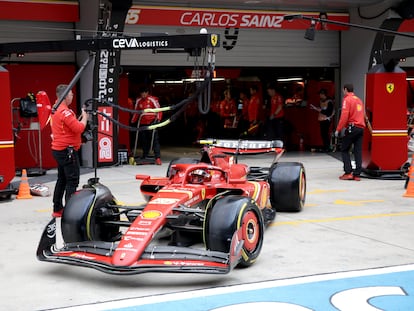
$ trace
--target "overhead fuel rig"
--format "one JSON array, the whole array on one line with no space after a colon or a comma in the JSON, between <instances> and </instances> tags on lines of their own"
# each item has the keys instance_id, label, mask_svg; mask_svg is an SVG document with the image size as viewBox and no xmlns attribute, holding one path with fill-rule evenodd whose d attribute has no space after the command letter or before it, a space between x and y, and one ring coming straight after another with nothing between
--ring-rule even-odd
<instances>
[{"instance_id":1,"label":"overhead fuel rig","mask_svg":"<svg viewBox=\"0 0 414 311\"><path fill-rule=\"evenodd\" d=\"M100 165L111 165L117 163L117 144L118 126L114 126L114 121L118 120L118 98L119 74L121 70L120 59L122 50L151 50L155 53L174 53L181 52L196 57L207 54L205 68L206 75L204 80L211 80L215 61L215 48L220 46L219 34L204 34L141 36L134 37L123 35L123 29L128 11L132 4L131 0L114 1L104 0L100 8L97 37L91 38L79 38L73 40L25 42L6 43L0 44L0 59L15 54L73 51L89 51L89 56L81 66L62 96L53 107L52 113L62 101L68 92L75 86L85 69L90 63L94 62L93 96L93 107L91 111L91 123L93 131L96 135L92 146L93 162L95 168ZM10 182L15 176L13 127L11 115L10 80L6 69L0 66L0 114L2 118L0 136L0 156L2 160L0 164L0 194L7 194L12 193L16 190L10 188ZM205 89L199 91L200 96L207 91L211 84L206 83L199 85Z\"/></svg>"}]
</instances>

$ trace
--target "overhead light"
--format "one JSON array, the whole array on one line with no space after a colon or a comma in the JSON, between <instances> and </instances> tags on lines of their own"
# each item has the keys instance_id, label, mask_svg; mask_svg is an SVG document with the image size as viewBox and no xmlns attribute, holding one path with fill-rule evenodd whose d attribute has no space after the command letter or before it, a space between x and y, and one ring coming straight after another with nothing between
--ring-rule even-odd
<instances>
[{"instance_id":1,"label":"overhead light","mask_svg":"<svg viewBox=\"0 0 414 311\"><path fill-rule=\"evenodd\" d=\"M306 30L304 37L305 39L313 41L315 38L315 24L316 24L315 20L312 19L311 22L311 26L307 29Z\"/></svg>"},{"instance_id":2,"label":"overhead light","mask_svg":"<svg viewBox=\"0 0 414 311\"><path fill-rule=\"evenodd\" d=\"M299 81L303 81L303 78L301 77L290 77L288 78L279 78L278 77L277 82L284 82Z\"/></svg>"},{"instance_id":3,"label":"overhead light","mask_svg":"<svg viewBox=\"0 0 414 311\"><path fill-rule=\"evenodd\" d=\"M181 84L184 82L181 80L158 80L154 81L154 84Z\"/></svg>"},{"instance_id":4,"label":"overhead light","mask_svg":"<svg viewBox=\"0 0 414 311\"><path fill-rule=\"evenodd\" d=\"M204 78L185 78L181 80L184 82L200 82L204 81Z\"/></svg>"},{"instance_id":5,"label":"overhead light","mask_svg":"<svg viewBox=\"0 0 414 311\"><path fill-rule=\"evenodd\" d=\"M200 82L204 81L204 78L185 78L181 80L184 82ZM215 77L217 78L212 78L212 81L216 82L219 81L223 81L226 79L223 77Z\"/></svg>"},{"instance_id":6,"label":"overhead light","mask_svg":"<svg viewBox=\"0 0 414 311\"><path fill-rule=\"evenodd\" d=\"M204 78L183 78L185 79L173 80L156 80L155 79L154 84L180 84L187 83L200 82L204 81ZM223 81L226 79L223 77L219 77L217 78L213 78L212 81L215 82L219 81Z\"/></svg>"},{"instance_id":7,"label":"overhead light","mask_svg":"<svg viewBox=\"0 0 414 311\"><path fill-rule=\"evenodd\" d=\"M407 76L406 81L414 81L414 77L408 77Z\"/></svg>"}]
</instances>

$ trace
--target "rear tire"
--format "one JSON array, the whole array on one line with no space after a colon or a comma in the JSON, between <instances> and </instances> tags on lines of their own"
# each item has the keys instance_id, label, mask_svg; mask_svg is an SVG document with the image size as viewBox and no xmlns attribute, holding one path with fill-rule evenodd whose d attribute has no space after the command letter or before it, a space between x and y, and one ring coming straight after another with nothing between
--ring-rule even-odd
<instances>
[{"instance_id":1,"label":"rear tire","mask_svg":"<svg viewBox=\"0 0 414 311\"><path fill-rule=\"evenodd\" d=\"M263 244L264 228L264 222L262 214L258 207L249 197L234 196L227 196L217 201L213 206L208 209L204 226L204 241L207 249L221 252L230 253L230 246L232 238L235 232L241 229L241 238L244 242L242 250L242 256L238 266L243 267L249 266L255 262L260 253Z\"/></svg>"},{"instance_id":2,"label":"rear tire","mask_svg":"<svg viewBox=\"0 0 414 311\"><path fill-rule=\"evenodd\" d=\"M306 195L306 176L303 164L298 162L279 162L272 165L269 171L270 197L272 208L280 212L300 212L304 206Z\"/></svg>"}]
</instances>

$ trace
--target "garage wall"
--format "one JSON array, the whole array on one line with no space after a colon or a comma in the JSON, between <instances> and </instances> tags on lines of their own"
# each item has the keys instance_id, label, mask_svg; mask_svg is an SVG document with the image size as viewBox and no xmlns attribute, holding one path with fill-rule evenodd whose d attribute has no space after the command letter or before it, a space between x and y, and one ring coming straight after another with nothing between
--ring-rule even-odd
<instances>
[{"instance_id":1,"label":"garage wall","mask_svg":"<svg viewBox=\"0 0 414 311\"><path fill-rule=\"evenodd\" d=\"M339 33L335 31L318 31L315 37L315 42L304 39L304 30L234 29L213 28L208 31L220 34L222 42L216 53L216 66L232 67L338 67L340 54ZM65 40L74 38L72 23L15 21L0 20L0 42L14 42L48 40ZM121 64L125 66L141 66L145 65L170 66L193 66L195 60L184 54L161 54L155 55L150 51L131 51L122 51ZM13 55L7 60L13 62L75 62L75 52L60 52L58 53L37 53L27 54L22 58ZM126 25L125 32L133 36L143 33L167 33L172 35L179 34L190 34L199 33L199 28L187 27L167 27Z\"/></svg>"},{"instance_id":2,"label":"garage wall","mask_svg":"<svg viewBox=\"0 0 414 311\"><path fill-rule=\"evenodd\" d=\"M335 31L317 31L314 42L304 39L304 30L271 30L243 29L237 30L233 29L211 28L208 32L220 34L221 44L216 53L216 66L241 67L338 67L340 54L339 33ZM139 66L151 64L159 66L192 66L194 61L185 54L159 54L155 55L150 51L123 51L121 61L122 66ZM137 26L126 25L125 33L134 36L141 34L156 34L167 33L171 35L184 34L194 34L199 33L199 28L192 28Z\"/></svg>"},{"instance_id":3,"label":"garage wall","mask_svg":"<svg viewBox=\"0 0 414 311\"><path fill-rule=\"evenodd\" d=\"M342 32L342 44L341 53L342 57L341 72L341 86L345 83L352 82L354 85L356 95L362 98L365 98L365 76L369 69L370 60L369 56L375 40L376 32L362 29L351 28L349 31ZM353 9L350 13L351 19L351 23L370 27L379 28L387 16L381 16L376 19L368 20L359 18L357 10ZM399 36L395 36L392 46L392 50L404 49L413 47L414 38L408 38ZM414 57L406 58L406 62L400 64L401 68L414 66ZM409 25L403 28L405 29L414 30L414 27ZM394 14L390 16L394 18Z\"/></svg>"},{"instance_id":4,"label":"garage wall","mask_svg":"<svg viewBox=\"0 0 414 311\"><path fill-rule=\"evenodd\" d=\"M392 50L411 49L413 48L414 44L414 33L407 33L413 36L413 38L409 38L400 36L395 37L393 45ZM414 67L414 55L410 56L412 57L407 57L405 61L406 62L401 62L400 65L402 67Z\"/></svg>"},{"instance_id":5,"label":"garage wall","mask_svg":"<svg viewBox=\"0 0 414 311\"><path fill-rule=\"evenodd\" d=\"M69 40L74 39L73 27L73 23L41 22L17 21L10 21L0 20L0 43L39 41L62 40ZM11 57L3 60L15 62L74 62L74 52L61 52L57 53L35 53L27 54L23 57L19 58L15 55L11 55Z\"/></svg>"}]
</instances>

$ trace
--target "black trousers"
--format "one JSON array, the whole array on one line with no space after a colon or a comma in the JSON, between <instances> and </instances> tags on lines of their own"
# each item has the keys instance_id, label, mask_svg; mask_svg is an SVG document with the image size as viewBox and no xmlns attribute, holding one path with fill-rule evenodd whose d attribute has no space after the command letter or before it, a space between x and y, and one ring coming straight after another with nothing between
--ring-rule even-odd
<instances>
[{"instance_id":1,"label":"black trousers","mask_svg":"<svg viewBox=\"0 0 414 311\"><path fill-rule=\"evenodd\" d=\"M152 150L153 148L155 158L160 158L160 146L158 132L157 130L144 130L139 132L139 141L142 147L143 153L143 158L149 157L148 156L151 150L151 143L152 145Z\"/></svg>"},{"instance_id":2,"label":"black trousers","mask_svg":"<svg viewBox=\"0 0 414 311\"><path fill-rule=\"evenodd\" d=\"M267 121L267 128L266 130L267 134L267 138L271 140L284 140L284 118L273 118L273 119Z\"/></svg>"},{"instance_id":3,"label":"black trousers","mask_svg":"<svg viewBox=\"0 0 414 311\"><path fill-rule=\"evenodd\" d=\"M362 168L362 150L364 129L354 126L349 132L347 129L341 143L341 151L343 163L344 171L347 174L353 173L353 175L358 176L361 174ZM350 151L353 145L353 152L355 163L355 168L356 169L352 170L351 162L351 158Z\"/></svg>"},{"instance_id":4,"label":"black trousers","mask_svg":"<svg viewBox=\"0 0 414 311\"><path fill-rule=\"evenodd\" d=\"M76 191L79 184L80 174L80 169L79 152L74 150L70 157L67 149L60 151L52 150L52 154L58 165L57 170L58 174L53 196L53 211L56 212L60 210L64 207L63 202L63 197L65 197L65 204L67 203L72 194Z\"/></svg>"},{"instance_id":5,"label":"black trousers","mask_svg":"<svg viewBox=\"0 0 414 311\"><path fill-rule=\"evenodd\" d=\"M322 139L324 152L325 151L328 151L330 148L330 137L329 130L330 132L331 121L329 120L319 121L320 127L320 134Z\"/></svg>"}]
</instances>

